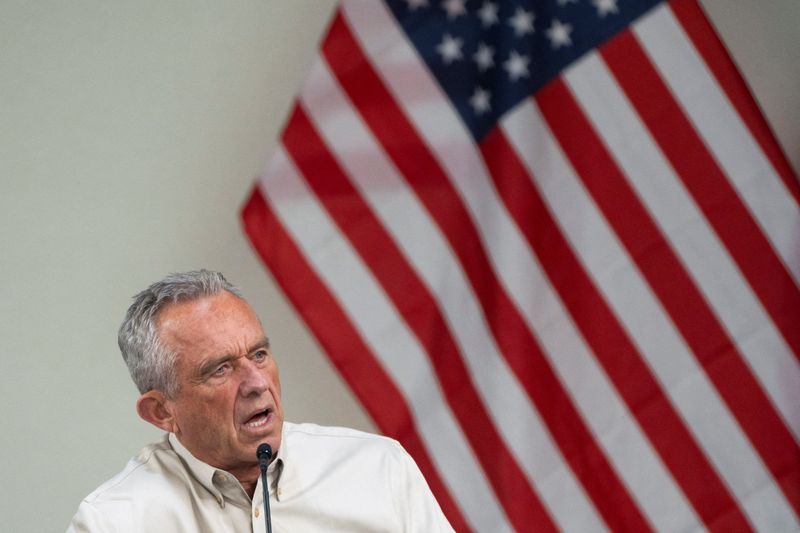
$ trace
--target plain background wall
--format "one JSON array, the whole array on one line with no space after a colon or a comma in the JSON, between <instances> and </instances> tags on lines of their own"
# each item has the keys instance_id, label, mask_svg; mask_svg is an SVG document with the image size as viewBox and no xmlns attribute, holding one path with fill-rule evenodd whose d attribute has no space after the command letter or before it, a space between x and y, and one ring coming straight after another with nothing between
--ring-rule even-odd
<instances>
[{"instance_id":1,"label":"plain background wall","mask_svg":"<svg viewBox=\"0 0 800 533\"><path fill-rule=\"evenodd\" d=\"M70 2L2 0L0 24L0 405L0 528L4 531L63 531L82 497L119 470L142 445L159 437L159 431L138 419L133 408L137 394L116 347L116 330L132 295L167 272L207 267L224 271L254 305L274 343L281 370L288 419L374 428L251 250L239 226L238 210L271 152L333 7L333 0L154 1L74 0ZM800 1L704 0L704 4L754 91L796 170L800 165Z\"/></svg>"}]
</instances>

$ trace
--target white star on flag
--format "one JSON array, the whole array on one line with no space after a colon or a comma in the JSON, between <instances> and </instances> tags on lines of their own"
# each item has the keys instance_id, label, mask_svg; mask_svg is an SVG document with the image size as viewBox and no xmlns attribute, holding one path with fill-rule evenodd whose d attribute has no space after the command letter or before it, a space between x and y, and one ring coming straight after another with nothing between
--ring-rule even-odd
<instances>
[{"instance_id":1,"label":"white star on flag","mask_svg":"<svg viewBox=\"0 0 800 533\"><path fill-rule=\"evenodd\" d=\"M476 114L480 115L491 110L490 101L490 92L480 87L476 87L475 91L469 101Z\"/></svg>"},{"instance_id":2,"label":"white star on flag","mask_svg":"<svg viewBox=\"0 0 800 533\"><path fill-rule=\"evenodd\" d=\"M448 19L454 19L462 15L466 15L466 8L464 4L465 0L444 0L441 5L443 9L447 12Z\"/></svg>"},{"instance_id":3,"label":"white star on flag","mask_svg":"<svg viewBox=\"0 0 800 533\"><path fill-rule=\"evenodd\" d=\"M598 12L598 16L602 18L606 16L607 14L612 13L616 14L618 11L617 0L592 0L593 5L595 6Z\"/></svg>"},{"instance_id":4,"label":"white star on flag","mask_svg":"<svg viewBox=\"0 0 800 533\"><path fill-rule=\"evenodd\" d=\"M449 34L445 34L441 43L437 45L436 49L442 57L443 62L448 65L455 61L463 58L461 49L463 45L463 39L455 38Z\"/></svg>"},{"instance_id":5,"label":"white star on flag","mask_svg":"<svg viewBox=\"0 0 800 533\"><path fill-rule=\"evenodd\" d=\"M527 11L519 7L518 7L514 15L509 20L509 24L514 28L515 34L518 38L529 33L534 33L533 23L536 15L531 11Z\"/></svg>"},{"instance_id":6,"label":"white star on flag","mask_svg":"<svg viewBox=\"0 0 800 533\"><path fill-rule=\"evenodd\" d=\"M557 19L553 19L550 27L546 31L546 36L550 39L552 47L555 49L565 46L570 46L572 43L570 36L572 29L572 25L563 23Z\"/></svg>"},{"instance_id":7,"label":"white star on flag","mask_svg":"<svg viewBox=\"0 0 800 533\"><path fill-rule=\"evenodd\" d=\"M520 55L515 49L510 52L509 58L502 64L509 74L511 81L516 81L523 77L529 76L528 68L529 58L524 55Z\"/></svg>"},{"instance_id":8,"label":"white star on flag","mask_svg":"<svg viewBox=\"0 0 800 533\"><path fill-rule=\"evenodd\" d=\"M478 45L478 49L473 56L479 70L483 72L494 66L494 48L482 42Z\"/></svg>"},{"instance_id":9,"label":"white star on flag","mask_svg":"<svg viewBox=\"0 0 800 533\"><path fill-rule=\"evenodd\" d=\"M408 7L411 11L416 11L418 8L423 7L427 7L428 5L428 0L406 0Z\"/></svg>"},{"instance_id":10,"label":"white star on flag","mask_svg":"<svg viewBox=\"0 0 800 533\"><path fill-rule=\"evenodd\" d=\"M485 2L477 12L478 16L480 19L484 27L489 27L493 25L498 23L498 7L496 3L492 2Z\"/></svg>"}]
</instances>

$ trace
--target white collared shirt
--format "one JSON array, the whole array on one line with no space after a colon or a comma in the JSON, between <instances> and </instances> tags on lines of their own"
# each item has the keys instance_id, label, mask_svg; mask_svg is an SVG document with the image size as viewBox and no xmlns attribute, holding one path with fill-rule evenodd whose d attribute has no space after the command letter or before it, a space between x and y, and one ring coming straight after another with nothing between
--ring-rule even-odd
<instances>
[{"instance_id":1,"label":"white collared shirt","mask_svg":"<svg viewBox=\"0 0 800 533\"><path fill-rule=\"evenodd\" d=\"M281 447L268 470L273 533L327 531L448 532L452 530L413 460L397 442L388 438L348 429L284 422ZM199 461L171 433L160 442L145 446L127 465L124 470L90 494L81 504L68 529L67 533L94 532L265 532L262 490L260 479L252 500L233 475Z\"/></svg>"}]
</instances>

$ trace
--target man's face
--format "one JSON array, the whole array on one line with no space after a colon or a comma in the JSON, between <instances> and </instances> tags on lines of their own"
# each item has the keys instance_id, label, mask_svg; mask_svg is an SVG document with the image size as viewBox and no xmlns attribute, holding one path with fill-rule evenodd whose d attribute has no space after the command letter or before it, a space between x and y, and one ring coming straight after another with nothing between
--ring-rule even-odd
<instances>
[{"instance_id":1,"label":"man's face","mask_svg":"<svg viewBox=\"0 0 800 533\"><path fill-rule=\"evenodd\" d=\"M225 290L217 295L171 305L162 310L158 316L159 337L168 348L177 352L176 372L180 391L165 402L173 417L173 431L181 442L194 456L210 465L235 473L250 470L257 464L256 449L261 442L268 442L275 452L279 449L283 421L278 370L259 320L248 304Z\"/></svg>"}]
</instances>

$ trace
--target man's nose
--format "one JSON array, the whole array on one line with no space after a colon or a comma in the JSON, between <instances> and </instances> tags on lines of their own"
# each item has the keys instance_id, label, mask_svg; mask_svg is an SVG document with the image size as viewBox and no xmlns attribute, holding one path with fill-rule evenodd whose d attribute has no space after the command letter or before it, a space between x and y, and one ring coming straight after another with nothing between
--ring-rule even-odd
<instances>
[{"instance_id":1,"label":"man's nose","mask_svg":"<svg viewBox=\"0 0 800 533\"><path fill-rule=\"evenodd\" d=\"M260 367L250 360L245 359L240 368L241 376L240 389L241 395L248 396L254 394L260 394L267 390L269 386L269 378L266 370L262 367Z\"/></svg>"}]
</instances>

